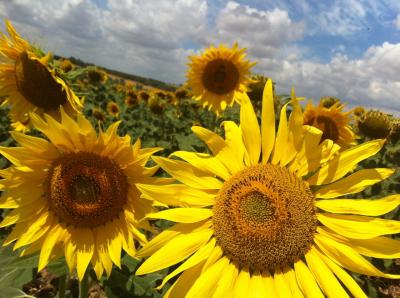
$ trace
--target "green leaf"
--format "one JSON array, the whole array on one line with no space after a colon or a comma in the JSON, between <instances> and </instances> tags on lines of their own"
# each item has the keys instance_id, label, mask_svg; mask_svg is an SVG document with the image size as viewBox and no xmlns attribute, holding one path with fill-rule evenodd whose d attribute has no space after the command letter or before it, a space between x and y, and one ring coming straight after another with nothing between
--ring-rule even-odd
<instances>
[{"instance_id":1,"label":"green leaf","mask_svg":"<svg viewBox=\"0 0 400 298\"><path fill-rule=\"evenodd\" d=\"M22 290L15 288L8 287L4 288L0 287L0 298L34 298L36 297L27 294L22 291Z\"/></svg>"}]
</instances>

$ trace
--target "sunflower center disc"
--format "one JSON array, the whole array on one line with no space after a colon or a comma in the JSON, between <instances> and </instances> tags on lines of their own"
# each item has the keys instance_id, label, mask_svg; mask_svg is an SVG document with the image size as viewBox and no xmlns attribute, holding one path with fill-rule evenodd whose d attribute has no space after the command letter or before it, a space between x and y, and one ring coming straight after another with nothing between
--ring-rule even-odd
<instances>
[{"instance_id":1,"label":"sunflower center disc","mask_svg":"<svg viewBox=\"0 0 400 298\"><path fill-rule=\"evenodd\" d=\"M126 177L123 172L116 163L109 158L86 152L66 154L54 161L48 173L47 186L47 198L49 202L50 208L58 217L62 221L68 224L79 227L95 227L117 218L127 200L127 195L129 186Z\"/></svg>"},{"instance_id":2,"label":"sunflower center disc","mask_svg":"<svg viewBox=\"0 0 400 298\"><path fill-rule=\"evenodd\" d=\"M16 60L15 65L16 84L19 91L24 97L28 101L34 105L45 110L52 110L56 109L67 102L67 96L66 92L58 82L53 77L45 65L36 60L30 58L26 52L22 52Z\"/></svg>"},{"instance_id":3,"label":"sunflower center disc","mask_svg":"<svg viewBox=\"0 0 400 298\"><path fill-rule=\"evenodd\" d=\"M312 243L317 224L314 197L307 184L286 169L270 164L261 164L244 169L233 176L225 182L218 195L213 211L213 223L216 239L226 255L240 264L256 270L273 270L291 265L303 256L309 249Z\"/></svg>"},{"instance_id":4,"label":"sunflower center disc","mask_svg":"<svg viewBox=\"0 0 400 298\"><path fill-rule=\"evenodd\" d=\"M339 131L336 123L330 117L320 115L316 117L309 120L312 120L303 124L310 125L316 127L321 130L323 134L321 138L321 142L327 139L329 139L335 142L339 141Z\"/></svg>"},{"instance_id":5,"label":"sunflower center disc","mask_svg":"<svg viewBox=\"0 0 400 298\"><path fill-rule=\"evenodd\" d=\"M216 94L221 95L234 91L239 80L239 72L235 65L231 62L226 60L220 59L215 59L207 64L203 72L202 79L203 84L206 89Z\"/></svg>"}]
</instances>

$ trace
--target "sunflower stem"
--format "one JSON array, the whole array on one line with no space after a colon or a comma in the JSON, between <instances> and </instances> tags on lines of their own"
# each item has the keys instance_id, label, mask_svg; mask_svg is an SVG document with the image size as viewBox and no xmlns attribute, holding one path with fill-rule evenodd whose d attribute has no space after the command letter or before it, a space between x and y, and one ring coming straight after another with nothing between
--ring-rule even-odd
<instances>
[{"instance_id":1,"label":"sunflower stem","mask_svg":"<svg viewBox=\"0 0 400 298\"><path fill-rule=\"evenodd\" d=\"M87 269L84 275L82 280L80 281L79 286L79 298L88 298L89 290L89 274Z\"/></svg>"},{"instance_id":2,"label":"sunflower stem","mask_svg":"<svg viewBox=\"0 0 400 298\"><path fill-rule=\"evenodd\" d=\"M66 288L66 275L63 275L59 277L58 294L58 298L65 298Z\"/></svg>"}]
</instances>

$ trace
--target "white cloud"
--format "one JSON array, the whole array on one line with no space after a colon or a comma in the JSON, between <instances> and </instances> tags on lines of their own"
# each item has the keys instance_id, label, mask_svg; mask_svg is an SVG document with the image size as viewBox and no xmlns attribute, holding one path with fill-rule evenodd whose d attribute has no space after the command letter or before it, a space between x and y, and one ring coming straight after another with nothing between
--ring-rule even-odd
<instances>
[{"instance_id":1,"label":"white cloud","mask_svg":"<svg viewBox=\"0 0 400 298\"><path fill-rule=\"evenodd\" d=\"M398 14L394 22L396 28L400 30L400 14Z\"/></svg>"}]
</instances>

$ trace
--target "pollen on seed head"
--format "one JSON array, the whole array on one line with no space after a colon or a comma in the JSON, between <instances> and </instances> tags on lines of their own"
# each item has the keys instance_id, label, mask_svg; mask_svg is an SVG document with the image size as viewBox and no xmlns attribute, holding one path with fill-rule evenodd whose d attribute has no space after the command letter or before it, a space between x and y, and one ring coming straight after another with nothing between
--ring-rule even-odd
<instances>
[{"instance_id":1,"label":"pollen on seed head","mask_svg":"<svg viewBox=\"0 0 400 298\"><path fill-rule=\"evenodd\" d=\"M115 162L107 157L87 152L80 152L66 154L55 160L49 170L46 182L46 194L50 208L62 222L79 227L94 227L105 223L117 217L127 200L128 186L127 177Z\"/></svg>"},{"instance_id":2,"label":"pollen on seed head","mask_svg":"<svg viewBox=\"0 0 400 298\"><path fill-rule=\"evenodd\" d=\"M255 270L273 270L291 265L305 254L311 246L317 225L314 197L306 183L286 169L270 164L263 164L249 167L239 172L226 181L220 191L213 209L213 225L217 242L227 256L242 266L246 266Z\"/></svg>"}]
</instances>

